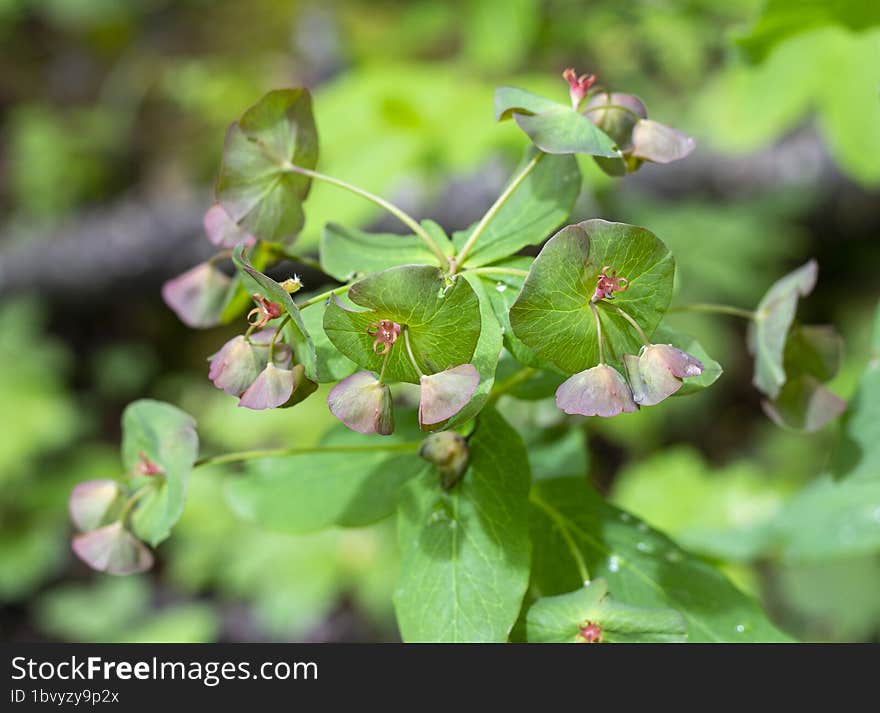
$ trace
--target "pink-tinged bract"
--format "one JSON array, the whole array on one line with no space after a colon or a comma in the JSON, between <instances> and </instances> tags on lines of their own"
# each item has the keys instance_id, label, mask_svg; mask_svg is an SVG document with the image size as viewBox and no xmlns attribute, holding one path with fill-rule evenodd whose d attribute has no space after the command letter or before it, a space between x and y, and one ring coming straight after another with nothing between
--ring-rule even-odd
<instances>
[{"instance_id":1,"label":"pink-tinged bract","mask_svg":"<svg viewBox=\"0 0 880 713\"><path fill-rule=\"evenodd\" d=\"M328 395L328 407L332 414L351 429L360 433L388 435L392 433L394 428L393 407L391 395L388 385L380 382L371 372L361 370L339 382Z\"/></svg>"},{"instance_id":2,"label":"pink-tinged bract","mask_svg":"<svg viewBox=\"0 0 880 713\"><path fill-rule=\"evenodd\" d=\"M683 159L695 149L695 142L693 138L678 130L648 119L642 119L635 124L632 135L633 147L632 156L656 163L664 164Z\"/></svg>"},{"instance_id":3,"label":"pink-tinged bract","mask_svg":"<svg viewBox=\"0 0 880 713\"><path fill-rule=\"evenodd\" d=\"M269 362L254 381L243 393L239 402L239 406L256 410L262 410L276 408L281 406L288 402L295 388L296 374L291 370L278 368L275 364Z\"/></svg>"},{"instance_id":4,"label":"pink-tinged bract","mask_svg":"<svg viewBox=\"0 0 880 713\"><path fill-rule=\"evenodd\" d=\"M634 412L638 408L630 388L623 376L613 368L605 364L601 364L574 375L560 385L556 393L556 402L558 407L568 414L573 415L612 417L622 413Z\"/></svg>"},{"instance_id":5,"label":"pink-tinged bract","mask_svg":"<svg viewBox=\"0 0 880 713\"><path fill-rule=\"evenodd\" d=\"M195 328L204 328L219 325L231 281L229 277L208 262L204 262L164 283L162 290L162 296L165 302L186 325Z\"/></svg>"},{"instance_id":6,"label":"pink-tinged bract","mask_svg":"<svg viewBox=\"0 0 880 713\"><path fill-rule=\"evenodd\" d=\"M268 347L259 348L248 342L243 335L239 335L230 340L215 354L211 358L209 373L209 378L216 387L231 395L238 396L244 393L258 377L265 364L268 353Z\"/></svg>"},{"instance_id":7,"label":"pink-tinged bract","mask_svg":"<svg viewBox=\"0 0 880 713\"><path fill-rule=\"evenodd\" d=\"M643 348L638 358L637 375L638 383L633 383L632 387L636 402L645 406L655 405L678 391L682 385L682 379L699 376L704 368L703 364L693 356L671 345L653 344ZM627 370L632 382L636 382L631 357L627 364Z\"/></svg>"},{"instance_id":8,"label":"pink-tinged bract","mask_svg":"<svg viewBox=\"0 0 880 713\"><path fill-rule=\"evenodd\" d=\"M114 522L110 525L75 536L72 542L72 548L76 555L93 569L115 575L127 575L145 571L153 565L153 556L149 549L118 522Z\"/></svg>"},{"instance_id":9,"label":"pink-tinged bract","mask_svg":"<svg viewBox=\"0 0 880 713\"><path fill-rule=\"evenodd\" d=\"M108 479L86 481L78 484L73 488L68 502L70 517L77 529L83 532L94 530L100 526L121 494L121 490L117 481Z\"/></svg>"},{"instance_id":10,"label":"pink-tinged bract","mask_svg":"<svg viewBox=\"0 0 880 713\"><path fill-rule=\"evenodd\" d=\"M476 391L480 381L479 373L472 364L462 364L431 375L422 375L420 379L421 393L419 409L419 420L421 427L439 424L448 420L468 404Z\"/></svg>"},{"instance_id":11,"label":"pink-tinged bract","mask_svg":"<svg viewBox=\"0 0 880 713\"><path fill-rule=\"evenodd\" d=\"M203 226L209 240L218 247L225 248L233 248L240 243L250 246L256 244L256 238L244 231L236 224L219 203L215 203L207 211L203 220Z\"/></svg>"}]
</instances>

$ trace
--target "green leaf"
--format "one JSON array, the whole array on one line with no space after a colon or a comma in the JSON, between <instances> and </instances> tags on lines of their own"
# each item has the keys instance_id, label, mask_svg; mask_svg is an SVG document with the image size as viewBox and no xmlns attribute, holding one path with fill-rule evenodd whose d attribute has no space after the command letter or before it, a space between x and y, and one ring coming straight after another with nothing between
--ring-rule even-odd
<instances>
[{"instance_id":1,"label":"green leaf","mask_svg":"<svg viewBox=\"0 0 880 713\"><path fill-rule=\"evenodd\" d=\"M749 347L755 359L755 370L752 382L760 391L771 398L776 398L786 378L783 360L788 333L795 316L798 298L808 295L815 285L817 276L817 264L813 259L774 283L760 301L753 320L749 327Z\"/></svg>"},{"instance_id":2,"label":"green leaf","mask_svg":"<svg viewBox=\"0 0 880 713\"><path fill-rule=\"evenodd\" d=\"M480 381L476 391L467 405L444 424L444 428L451 429L472 419L480 412L486 403L495 382L495 376L503 344L501 326L496 319L482 280L476 275L466 272L461 276L469 282L478 298L480 308L481 330L471 362L479 373Z\"/></svg>"},{"instance_id":3,"label":"green leaf","mask_svg":"<svg viewBox=\"0 0 880 713\"><path fill-rule=\"evenodd\" d=\"M880 23L880 7L875 3L855 0L768 0L761 15L750 31L736 38L737 44L750 61L761 62L778 44L795 35L814 29L830 25L838 25L854 30L863 30Z\"/></svg>"},{"instance_id":4,"label":"green leaf","mask_svg":"<svg viewBox=\"0 0 880 713\"><path fill-rule=\"evenodd\" d=\"M238 122L232 124L227 133L222 164L216 186L216 197L230 217L246 232L268 242L290 243L302 228L305 221L302 204L309 191L311 178L290 171L290 164L309 169L315 168L318 156L318 139L311 106L311 96L305 88L271 91L244 113Z\"/></svg>"},{"instance_id":5,"label":"green leaf","mask_svg":"<svg viewBox=\"0 0 880 713\"><path fill-rule=\"evenodd\" d=\"M861 377L855 394L844 417L841 439L836 448L832 466L836 476L854 480L871 480L880 482L880 309L878 309L874 329L873 354Z\"/></svg>"},{"instance_id":6,"label":"green leaf","mask_svg":"<svg viewBox=\"0 0 880 713\"><path fill-rule=\"evenodd\" d=\"M513 114L517 124L530 138L539 149L551 154L583 154L602 157L616 158L620 157L620 152L615 143L591 121L581 113L570 108L561 105L555 109L538 114Z\"/></svg>"},{"instance_id":7,"label":"green leaf","mask_svg":"<svg viewBox=\"0 0 880 713\"><path fill-rule=\"evenodd\" d=\"M344 227L332 222L326 225L321 238L320 251L321 266L325 273L343 282L348 281L359 275L364 275L400 265L413 264L437 265L437 258L421 239L414 235L375 234ZM448 254L452 254L451 245L448 238L444 235L445 243L439 242Z\"/></svg>"},{"instance_id":8,"label":"green leaf","mask_svg":"<svg viewBox=\"0 0 880 713\"><path fill-rule=\"evenodd\" d=\"M581 175L575 157L546 155L517 188L495 216L479 239L464 263L465 267L483 266L514 254L527 245L537 245L544 241L551 232L567 219L573 208L581 187ZM472 231L473 227L456 233L452 236L456 249L460 250ZM513 175L518 176L526 165L535 156L535 149L529 148Z\"/></svg>"},{"instance_id":9,"label":"green leaf","mask_svg":"<svg viewBox=\"0 0 880 713\"><path fill-rule=\"evenodd\" d=\"M620 153L613 140L584 115L570 107L553 101L527 91L511 87L502 87L496 90L494 99L496 120L504 120L512 117L538 148L550 154L564 154L581 153L595 156L620 157Z\"/></svg>"},{"instance_id":10,"label":"green leaf","mask_svg":"<svg viewBox=\"0 0 880 713\"><path fill-rule=\"evenodd\" d=\"M242 277L243 282L250 292L259 292L272 301L281 304L290 318L290 329L294 335L294 343L291 345L299 363L303 364L307 377L311 380L317 380L318 371L316 349L313 341L306 327L299 309L294 302L290 294L276 281L257 270L249 263L245 254L245 245L240 245L235 248L233 255L233 260Z\"/></svg>"},{"instance_id":11,"label":"green leaf","mask_svg":"<svg viewBox=\"0 0 880 713\"><path fill-rule=\"evenodd\" d=\"M179 520L184 508L187 479L198 454L198 438L193 417L167 403L143 398L128 405L122 415L122 459L125 470L133 480L133 484L152 488L151 492L140 501L131 518L134 534L154 547L168 537L172 526ZM160 475L146 476L138 475L138 468L143 456L163 470Z\"/></svg>"},{"instance_id":12,"label":"green leaf","mask_svg":"<svg viewBox=\"0 0 880 713\"><path fill-rule=\"evenodd\" d=\"M600 627L602 643L628 642L679 643L687 640L687 624L676 610L668 608L642 608L620 603L609 597L607 582L603 579L597 579L570 593L538 599L529 609L527 615L527 641L537 643L585 643L581 631L588 623Z\"/></svg>"},{"instance_id":13,"label":"green leaf","mask_svg":"<svg viewBox=\"0 0 880 713\"><path fill-rule=\"evenodd\" d=\"M414 356L422 372L431 374L469 362L474 354L481 328L479 301L468 280L455 280L450 287L446 285L442 271L431 266L399 266L371 275L352 285L347 295L351 301L367 311L351 311L335 300L328 305L324 318L324 329L331 342L346 356L365 368L380 373L384 358L373 350L373 338L366 332L371 324L383 319L389 319L407 328ZM408 358L404 337L402 333L390 350L385 371L386 380L419 383L419 379Z\"/></svg>"},{"instance_id":14,"label":"green leaf","mask_svg":"<svg viewBox=\"0 0 880 713\"><path fill-rule=\"evenodd\" d=\"M517 87L503 86L496 89L494 95L494 106L496 122L513 118L514 114L536 114L556 109L565 105Z\"/></svg>"},{"instance_id":15,"label":"green leaf","mask_svg":"<svg viewBox=\"0 0 880 713\"><path fill-rule=\"evenodd\" d=\"M402 450L399 444L411 442L399 432L378 441L340 426L330 432L322 441L322 446L361 447L363 451L327 451L261 459L249 464L245 475L231 479L226 488L227 498L237 513L267 529L300 534L335 526L358 527L372 523L393 513L399 487L425 467L416 452L417 442Z\"/></svg>"},{"instance_id":16,"label":"green leaf","mask_svg":"<svg viewBox=\"0 0 880 713\"><path fill-rule=\"evenodd\" d=\"M324 332L323 321L327 303L322 302L308 306L300 311L306 329L315 344L317 374L315 380L320 383L329 383L338 381L354 373L357 369L357 365L337 350Z\"/></svg>"},{"instance_id":17,"label":"green leaf","mask_svg":"<svg viewBox=\"0 0 880 713\"><path fill-rule=\"evenodd\" d=\"M470 465L459 484L449 492L442 489L437 471L431 466L402 490L397 524L402 557L400 576L393 600L402 637L406 642L505 642L517 618L528 580L529 556L527 491L529 478L527 455L520 437L495 410L488 409L481 412L474 435L470 439Z\"/></svg>"},{"instance_id":18,"label":"green leaf","mask_svg":"<svg viewBox=\"0 0 880 713\"><path fill-rule=\"evenodd\" d=\"M626 311L650 335L659 323L669 304L672 292L674 267L672 255L658 238L644 228L599 220L590 220L563 228L544 247L532 265L521 292L510 312L511 325L517 337L538 354L566 373L576 373L596 365L599 359L595 320L589 306L601 271L608 265L629 281L628 290L617 294L611 305L601 299L598 304L608 360L619 361L624 352L636 353L643 344L628 322L612 308L616 305Z\"/></svg>"},{"instance_id":19,"label":"green leaf","mask_svg":"<svg viewBox=\"0 0 880 713\"><path fill-rule=\"evenodd\" d=\"M782 509L792 487L769 474L758 465L745 460L719 466L710 466L694 448L678 446L659 451L647 458L627 465L618 474L613 485L612 502L635 516L642 518L673 538L684 547L697 554L728 561L750 561L767 552L768 526Z\"/></svg>"},{"instance_id":20,"label":"green leaf","mask_svg":"<svg viewBox=\"0 0 880 713\"><path fill-rule=\"evenodd\" d=\"M835 481L829 476L823 476L790 500L772 524L773 549L787 561L802 562L821 561L864 554L874 554L880 551L880 479L849 479Z\"/></svg>"},{"instance_id":21,"label":"green leaf","mask_svg":"<svg viewBox=\"0 0 880 713\"><path fill-rule=\"evenodd\" d=\"M698 377L690 377L683 381L683 385L675 395L680 396L695 393L709 387L719 379L723 372L721 365L710 356L695 338L679 333L662 323L655 331L652 339L655 343L670 344L697 358L705 366L703 371Z\"/></svg>"},{"instance_id":22,"label":"green leaf","mask_svg":"<svg viewBox=\"0 0 880 713\"><path fill-rule=\"evenodd\" d=\"M531 495L532 507L530 521L533 548L532 592L539 597L567 593L581 587L586 579L606 578L610 590L634 607L668 607L678 610L687 622L689 642L758 641L789 641L768 620L757 604L731 584L719 570L681 549L666 537L626 513L611 506L581 478L568 477L535 482Z\"/></svg>"}]
</instances>

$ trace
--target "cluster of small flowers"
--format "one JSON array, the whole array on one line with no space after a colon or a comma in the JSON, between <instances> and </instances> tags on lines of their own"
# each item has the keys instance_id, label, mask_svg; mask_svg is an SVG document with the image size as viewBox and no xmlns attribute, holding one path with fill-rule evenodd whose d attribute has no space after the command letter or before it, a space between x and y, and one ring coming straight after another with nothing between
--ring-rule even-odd
<instances>
[{"instance_id":1,"label":"cluster of small flowers","mask_svg":"<svg viewBox=\"0 0 880 713\"><path fill-rule=\"evenodd\" d=\"M271 409L295 403L316 389L318 385L306 378L303 364L293 364L293 350L285 341L280 327L267 326L269 322L282 316L282 306L257 293L252 296L257 306L248 315L250 327L247 333L237 336L225 343L217 353L210 357L209 378L218 389L239 398L239 406L256 410Z\"/></svg>"},{"instance_id":2,"label":"cluster of small flowers","mask_svg":"<svg viewBox=\"0 0 880 713\"><path fill-rule=\"evenodd\" d=\"M377 377L372 371L359 371L339 382L327 396L330 412L351 429L360 433L388 435L394 431L393 401L389 385L383 381L383 372ZM433 430L449 420L469 403L480 382L479 374L472 364L457 365L433 374L422 374L408 348L406 353L414 370L419 374L420 398L418 417L422 430ZM367 334L374 338L373 351L385 357L386 363L405 326L388 319L381 319L367 327Z\"/></svg>"}]
</instances>

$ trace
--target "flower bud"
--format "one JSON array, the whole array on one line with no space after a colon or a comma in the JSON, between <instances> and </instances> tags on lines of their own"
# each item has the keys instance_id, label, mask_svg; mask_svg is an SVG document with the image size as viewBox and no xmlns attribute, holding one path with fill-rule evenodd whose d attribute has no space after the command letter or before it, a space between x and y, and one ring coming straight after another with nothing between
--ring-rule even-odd
<instances>
[{"instance_id":1,"label":"flower bud","mask_svg":"<svg viewBox=\"0 0 880 713\"><path fill-rule=\"evenodd\" d=\"M463 364L432 375L424 375L420 377L421 394L419 409L419 422L422 427L443 423L456 414L469 403L479 385L480 379L477 369L471 364Z\"/></svg>"},{"instance_id":2,"label":"flower bud","mask_svg":"<svg viewBox=\"0 0 880 713\"><path fill-rule=\"evenodd\" d=\"M162 290L162 298L187 327L204 328L218 325L232 280L209 262L204 262L164 283Z\"/></svg>"},{"instance_id":3,"label":"flower bud","mask_svg":"<svg viewBox=\"0 0 880 713\"><path fill-rule=\"evenodd\" d=\"M72 521L78 530L85 532L93 530L99 527L116 504L122 492L116 480L102 479L104 480L92 480L80 483L73 488L68 503L70 516Z\"/></svg>"},{"instance_id":4,"label":"flower bud","mask_svg":"<svg viewBox=\"0 0 880 713\"><path fill-rule=\"evenodd\" d=\"M442 485L446 490L450 489L462 478L469 463L469 451L466 439L461 435L453 431L443 431L429 435L420 447L419 455L436 466L441 476Z\"/></svg>"},{"instance_id":5,"label":"flower bud","mask_svg":"<svg viewBox=\"0 0 880 713\"><path fill-rule=\"evenodd\" d=\"M389 385L379 382L371 372L360 371L339 382L328 395L328 405L332 414L351 429L360 433L388 435L394 431L393 405Z\"/></svg>"},{"instance_id":6,"label":"flower bud","mask_svg":"<svg viewBox=\"0 0 880 713\"><path fill-rule=\"evenodd\" d=\"M296 385L296 374L291 370L279 368L273 363L268 363L249 387L242 394L238 406L258 410L262 410L280 407L289 401Z\"/></svg>"},{"instance_id":7,"label":"flower bud","mask_svg":"<svg viewBox=\"0 0 880 713\"><path fill-rule=\"evenodd\" d=\"M215 354L211 358L209 373L209 378L216 387L231 395L240 396L250 387L260 374L267 358L261 356L254 344L248 342L243 335L239 335L229 341Z\"/></svg>"},{"instance_id":8,"label":"flower bud","mask_svg":"<svg viewBox=\"0 0 880 713\"><path fill-rule=\"evenodd\" d=\"M72 548L76 555L93 569L115 575L126 575L144 571L153 565L153 556L149 549L117 521L104 527L73 537Z\"/></svg>"},{"instance_id":9,"label":"flower bud","mask_svg":"<svg viewBox=\"0 0 880 713\"><path fill-rule=\"evenodd\" d=\"M693 356L671 345L653 344L642 348L639 358L632 355L625 355L624 359L628 375L631 383L635 401L641 405L648 406L655 405L681 389L683 378L699 376L704 368L703 364Z\"/></svg>"},{"instance_id":10,"label":"flower bud","mask_svg":"<svg viewBox=\"0 0 880 713\"><path fill-rule=\"evenodd\" d=\"M574 375L560 385L556 393L556 402L558 407L568 414L573 415L612 417L622 413L628 413L636 411L638 407L628 384L621 374L606 364L601 364Z\"/></svg>"},{"instance_id":11,"label":"flower bud","mask_svg":"<svg viewBox=\"0 0 880 713\"><path fill-rule=\"evenodd\" d=\"M211 206L204 216L203 225L206 234L211 243L221 248L233 248L241 242L250 247L256 243L256 238L242 230L226 212L221 205L218 203Z\"/></svg>"},{"instance_id":12,"label":"flower bud","mask_svg":"<svg viewBox=\"0 0 880 713\"><path fill-rule=\"evenodd\" d=\"M293 294L302 289L303 283L298 275L294 275L293 277L285 279L280 285L288 294Z\"/></svg>"},{"instance_id":13,"label":"flower bud","mask_svg":"<svg viewBox=\"0 0 880 713\"><path fill-rule=\"evenodd\" d=\"M647 118L647 109L640 99L630 94L601 92L592 97L586 107L586 115L605 133L612 138L622 153L627 154L633 147L633 131L638 121Z\"/></svg>"}]
</instances>

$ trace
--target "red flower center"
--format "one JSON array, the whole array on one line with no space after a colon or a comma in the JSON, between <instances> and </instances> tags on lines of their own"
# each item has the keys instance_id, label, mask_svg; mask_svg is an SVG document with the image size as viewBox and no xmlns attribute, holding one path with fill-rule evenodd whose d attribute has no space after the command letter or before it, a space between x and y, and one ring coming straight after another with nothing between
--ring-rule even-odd
<instances>
[{"instance_id":1,"label":"red flower center","mask_svg":"<svg viewBox=\"0 0 880 713\"><path fill-rule=\"evenodd\" d=\"M621 277L617 277L617 271L606 265L597 279L597 284L591 302L595 303L601 299L613 299L613 293L626 291L629 285L629 281L625 278Z\"/></svg>"},{"instance_id":2,"label":"red flower center","mask_svg":"<svg viewBox=\"0 0 880 713\"><path fill-rule=\"evenodd\" d=\"M369 336L374 337L373 349L376 354L383 355L387 353L400 334L402 326L390 320L384 319L370 324L366 331Z\"/></svg>"}]
</instances>

